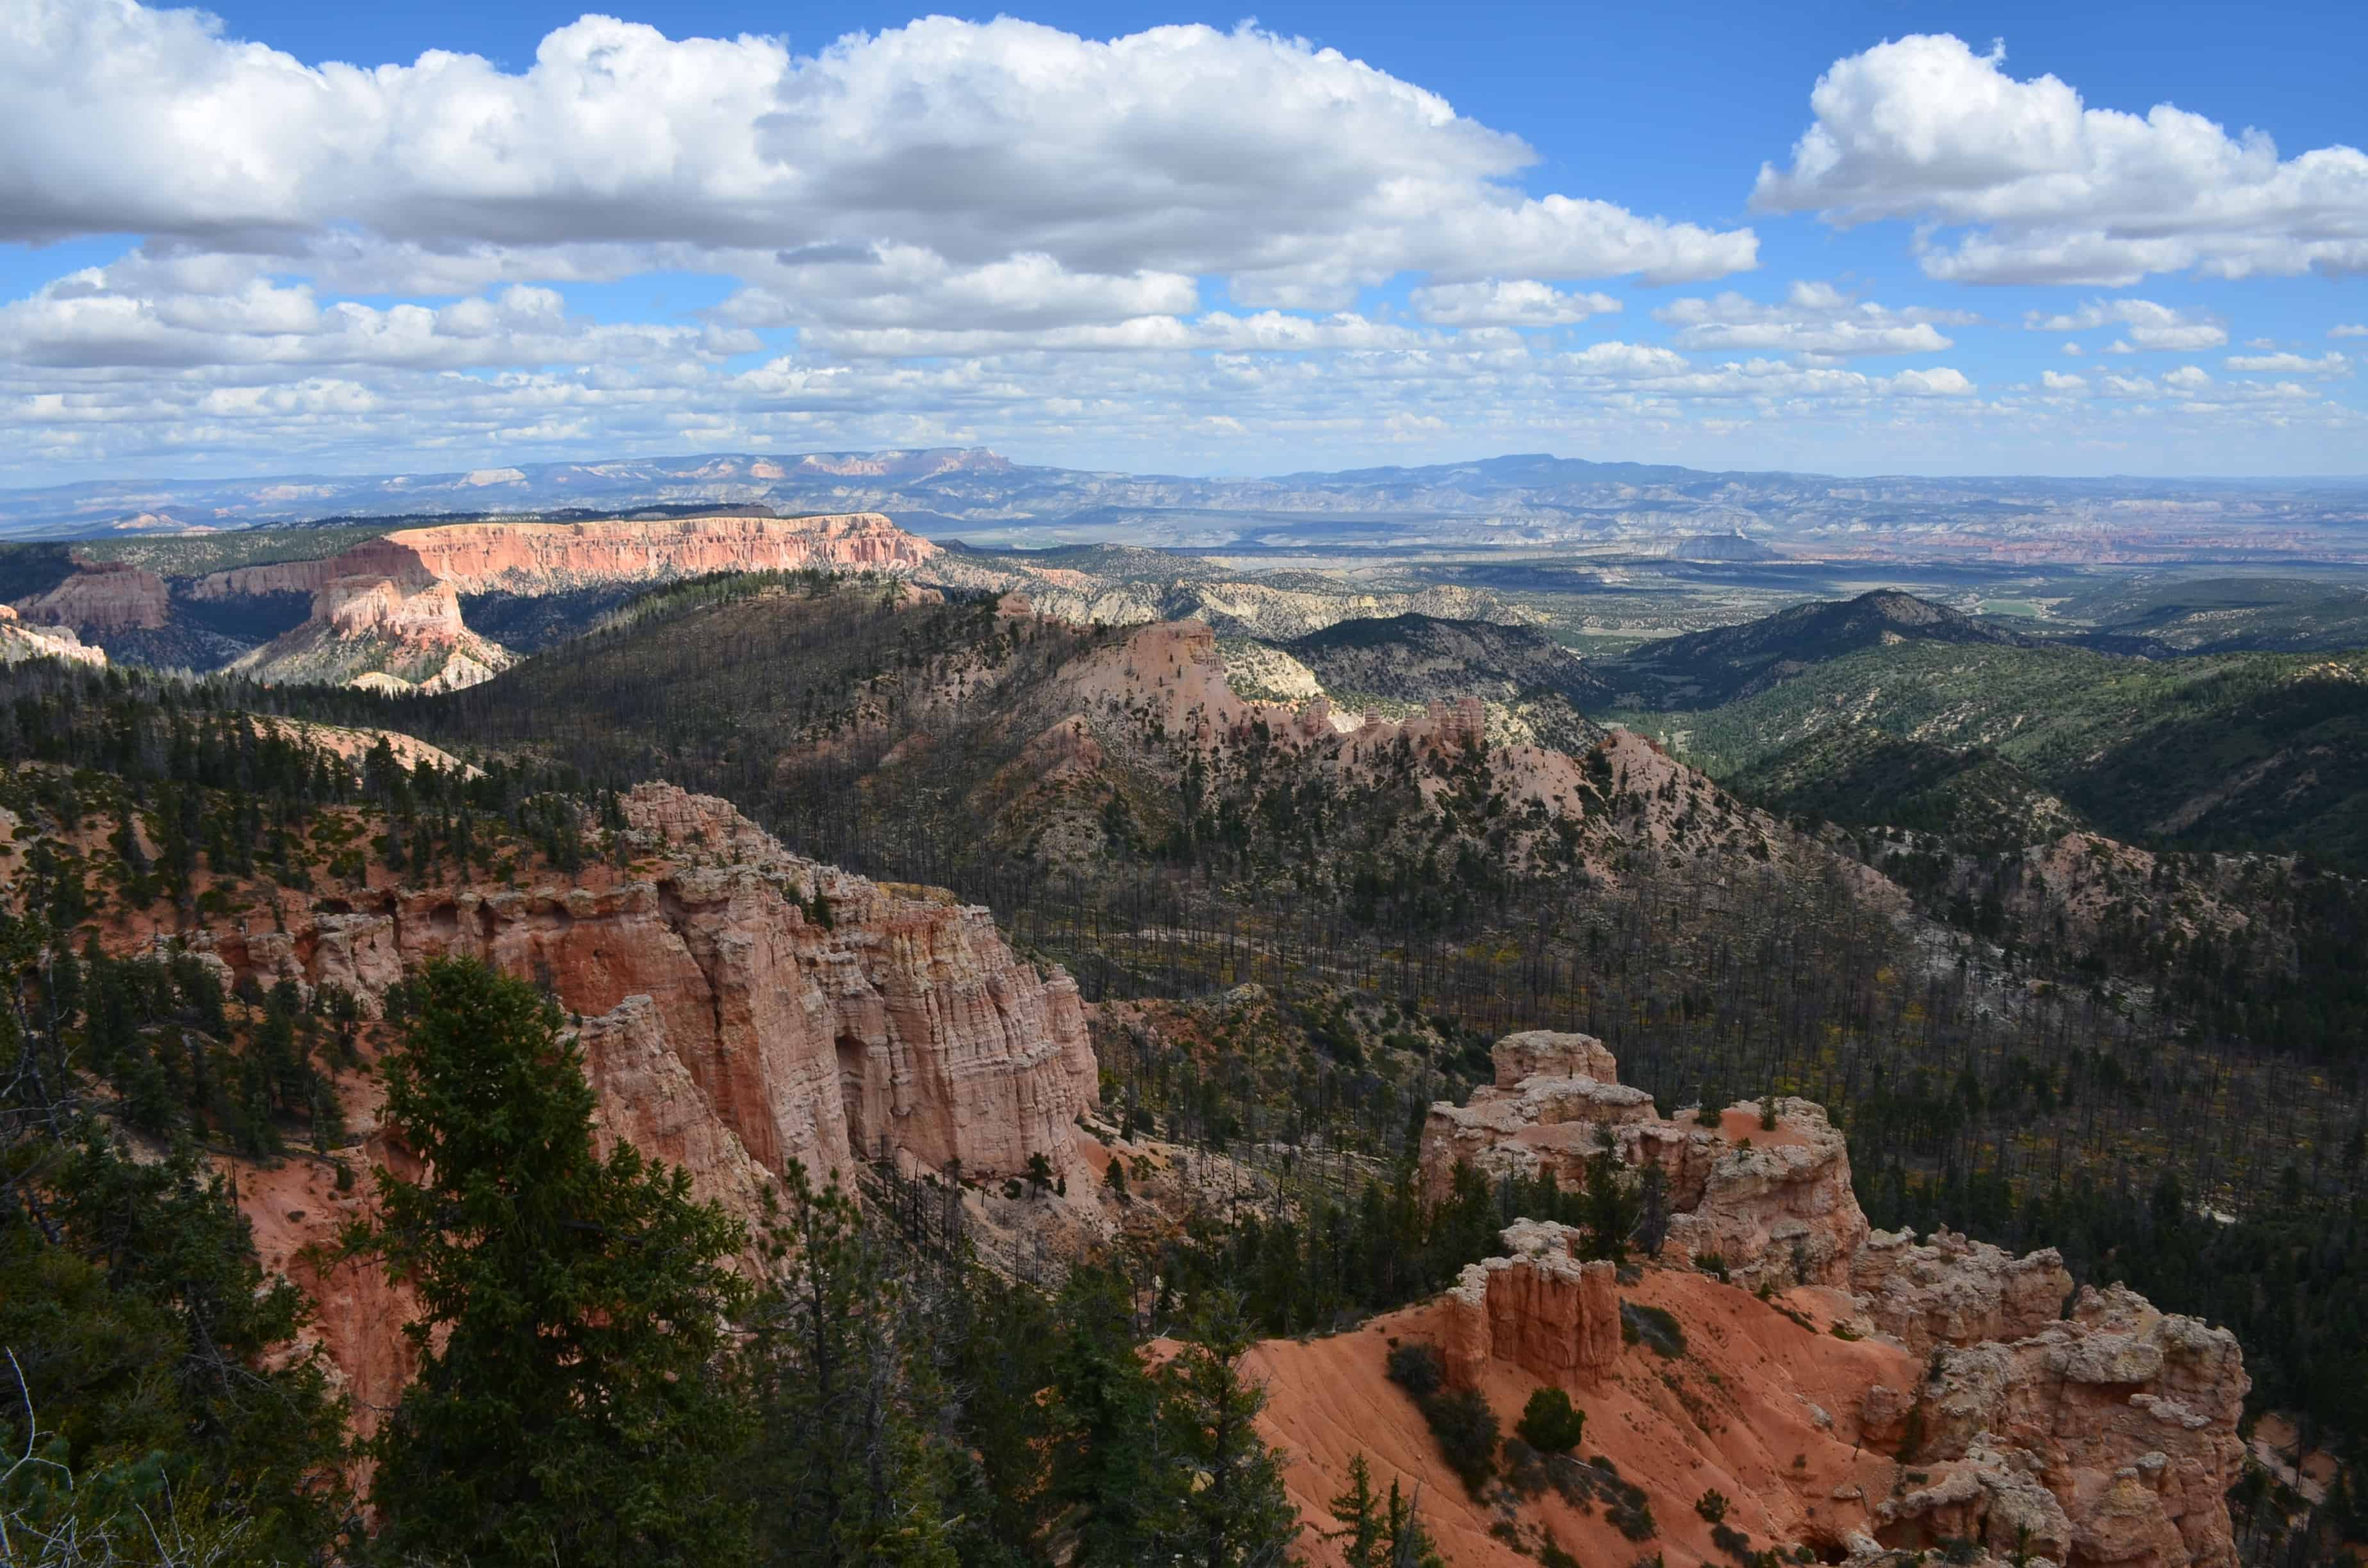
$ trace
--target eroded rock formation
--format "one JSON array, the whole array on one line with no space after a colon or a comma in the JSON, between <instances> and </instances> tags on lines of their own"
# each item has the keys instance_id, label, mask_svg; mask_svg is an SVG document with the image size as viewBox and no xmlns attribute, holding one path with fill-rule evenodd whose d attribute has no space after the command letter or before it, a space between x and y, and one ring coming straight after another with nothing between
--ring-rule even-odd
<instances>
[{"instance_id":1,"label":"eroded rock formation","mask_svg":"<svg viewBox=\"0 0 2368 1568\"><path fill-rule=\"evenodd\" d=\"M791 855L723 801L645 783L622 800L627 822L655 861L593 884L386 892L373 906L291 910L281 931L211 933L195 943L237 975L344 987L371 1014L407 969L438 955L471 956L546 985L564 1007L585 1019L582 1037L605 1117L637 1145L729 1186L746 1161L778 1174L794 1158L821 1177L880 1156L983 1176L1022 1175L1041 1153L1059 1175L1077 1168L1072 1123L1097 1096L1097 1071L1076 985L1064 972L1039 973L1002 944L988 912L917 890L893 890ZM810 914L817 896L832 914L827 926Z\"/></svg>"},{"instance_id":2,"label":"eroded rock formation","mask_svg":"<svg viewBox=\"0 0 2368 1568\"><path fill-rule=\"evenodd\" d=\"M1859 1562L1947 1546L1953 1561L2150 1568L2234 1568L2226 1495L2245 1460L2236 1428L2249 1385L2234 1336L2190 1318L2162 1312L2123 1287L2078 1291L2054 1250L2017 1257L1943 1231L1923 1244L1907 1233L1870 1233L1853 1195L1842 1138L1815 1104L1780 1097L1771 1130L1756 1104L1731 1108L1712 1125L1691 1114L1670 1121L1602 1096L1616 1082L1610 1053L1588 1037L1530 1033L1499 1042L1497 1082L1464 1108L1435 1107L1421 1153L1428 1187L1461 1161L1492 1175L1588 1174L1566 1164L1557 1130L1583 1126L1588 1150L1616 1154L1620 1181L1658 1164L1675 1210L1659 1259L1623 1287L1610 1262L1582 1262L1585 1236L1565 1226L1522 1220L1503 1232L1505 1255L1468 1267L1452 1290L1405 1324L1440 1344L1452 1382L1511 1403L1525 1382L1562 1386L1591 1405L1588 1431L1633 1478L1647 1463L1677 1477L1660 1512L1665 1530L1712 1473L1754 1531ZM1622 1298L1634 1293L1684 1328L1694 1344L1676 1354L1622 1341ZM1477 1562L1499 1561L1487 1519L1474 1517ZM1700 1357L1713 1395L1685 1392L1686 1362ZM1286 1391L1274 1425L1288 1431L1302 1416ZM1719 1253L1732 1285L1690 1266ZM1738 1416L1762 1443L1733 1436Z\"/></svg>"},{"instance_id":3,"label":"eroded rock formation","mask_svg":"<svg viewBox=\"0 0 2368 1568\"><path fill-rule=\"evenodd\" d=\"M71 629L28 624L12 608L0 604L0 664L15 664L28 659L51 658L103 668L108 661L103 649L84 644Z\"/></svg>"},{"instance_id":4,"label":"eroded rock formation","mask_svg":"<svg viewBox=\"0 0 2368 1568\"><path fill-rule=\"evenodd\" d=\"M1939 1346L2028 1337L2060 1318L2074 1285L2059 1254L2052 1247L2020 1257L1943 1229L1926 1245L1918 1245L1911 1232L1873 1232L1851 1258L1850 1286L1873 1324L1920 1354Z\"/></svg>"},{"instance_id":5,"label":"eroded rock formation","mask_svg":"<svg viewBox=\"0 0 2368 1568\"><path fill-rule=\"evenodd\" d=\"M1434 1203L1451 1191L1457 1165L1466 1165L1492 1180L1550 1175L1565 1189L1584 1187L1588 1160L1601 1151L1615 1153L1622 1167L1657 1166L1666 1179L1670 1212L1668 1246L1682 1256L1714 1259L1749 1284L1848 1284L1852 1259L1871 1230L1852 1194L1846 1141L1814 1102L1790 1097L1776 1100L1776 1126L1765 1128L1758 1103L1743 1103L1711 1119L1691 1112L1663 1119L1645 1091L1617 1083L1616 1059L1600 1040L1582 1035L1531 1031L1505 1037L1495 1048L1496 1084L1474 1090L1466 1105L1434 1104L1427 1119L1418 1159L1423 1192Z\"/></svg>"},{"instance_id":6,"label":"eroded rock formation","mask_svg":"<svg viewBox=\"0 0 2368 1568\"><path fill-rule=\"evenodd\" d=\"M1468 1265L1448 1294L1442 1350L1452 1385L1475 1387L1490 1359L1508 1360L1549 1382L1586 1386L1611 1369L1621 1349L1622 1333L1614 1264L1604 1260L1582 1261L1577 1233L1559 1223L1522 1220L1502 1233L1509 1255Z\"/></svg>"}]
</instances>

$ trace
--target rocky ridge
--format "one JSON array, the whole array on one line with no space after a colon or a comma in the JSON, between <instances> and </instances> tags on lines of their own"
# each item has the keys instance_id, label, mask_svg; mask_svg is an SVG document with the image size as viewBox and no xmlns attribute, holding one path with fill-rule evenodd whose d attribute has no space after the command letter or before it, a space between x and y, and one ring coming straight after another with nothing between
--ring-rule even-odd
<instances>
[{"instance_id":1,"label":"rocky ridge","mask_svg":"<svg viewBox=\"0 0 2368 1568\"><path fill-rule=\"evenodd\" d=\"M902 529L877 512L805 517L706 517L673 519L465 523L395 530L326 558L231 569L199 577L190 590L197 598L230 598L288 591L317 593L325 583L346 577L387 577L404 582L449 582L458 593L549 594L615 581L665 581L723 571L786 571L808 568L906 570L934 557L938 547Z\"/></svg>"},{"instance_id":2,"label":"rocky ridge","mask_svg":"<svg viewBox=\"0 0 2368 1568\"><path fill-rule=\"evenodd\" d=\"M1471 1107L1435 1106L1422 1142L1425 1187L1438 1192L1458 1161L1486 1172L1587 1179L1579 1151L1613 1150L1623 1173L1657 1164L1668 1176L1669 1240L1640 1283L1718 1370L1711 1383L1725 1388L1736 1346L1769 1333L1793 1347L1748 1375L1766 1380L1776 1364L1808 1415L1793 1464L1766 1471L1692 1401L1665 1403L1656 1420L1678 1424L1662 1452L1691 1452L1659 1517L1689 1507L1705 1469L1723 1491L1749 1497L1755 1528L1850 1562L1907 1562L1896 1553L1964 1541L1974 1561L2228 1568L2237 1562L2226 1498L2244 1462L2237 1429L2248 1383L2234 1336L2190 1318L2160 1312L2124 1288L2078 1290L2052 1249L2020 1258L1944 1232L1921 1245L1910 1234L1871 1232L1851 1191L1844 1142L1816 1106L1789 1096L1775 1101L1777 1129L1764 1129L1758 1104L1732 1107L1711 1126L1696 1114L1666 1120L1619 1085L1610 1051L1584 1035L1511 1035L1497 1046L1497 1085L1476 1091ZM1531 1381L1622 1401L1635 1393L1640 1348L1622 1341L1624 1286L1611 1263L1582 1261L1579 1232L1524 1220L1504 1231L1505 1255L1468 1267L1452 1290L1404 1324L1440 1343L1452 1383L1495 1396ZM1713 1305L1735 1329L1703 1345L1697 1314ZM1492 1536L1471 1562L1515 1561ZM1280 1397L1273 1425L1289 1433L1301 1414ZM1780 1319L1751 1326L1739 1297Z\"/></svg>"},{"instance_id":3,"label":"rocky ridge","mask_svg":"<svg viewBox=\"0 0 2368 1568\"><path fill-rule=\"evenodd\" d=\"M28 659L51 658L103 668L108 661L103 649L84 645L72 629L28 624L10 607L0 604L0 664L13 665Z\"/></svg>"}]
</instances>

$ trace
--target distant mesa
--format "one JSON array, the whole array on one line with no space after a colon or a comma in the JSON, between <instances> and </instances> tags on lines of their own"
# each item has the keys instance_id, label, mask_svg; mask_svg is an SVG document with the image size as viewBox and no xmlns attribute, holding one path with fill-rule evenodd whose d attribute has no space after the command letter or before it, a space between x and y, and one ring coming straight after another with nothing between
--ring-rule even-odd
<instances>
[{"instance_id":1,"label":"distant mesa","mask_svg":"<svg viewBox=\"0 0 2368 1568\"><path fill-rule=\"evenodd\" d=\"M101 634L166 633L186 621L192 642L208 627L256 627L266 641L229 643L229 668L267 683L359 684L373 690L438 692L476 684L515 663L515 653L465 624L463 599L484 594L529 599L622 585L660 583L718 573L819 569L907 573L935 556L938 548L873 512L793 517L732 514L546 522L471 522L395 529L320 556L230 567L170 583L152 572L120 562L84 562L57 585L19 604L23 616ZM274 607L292 602L309 607L273 624Z\"/></svg>"}]
</instances>

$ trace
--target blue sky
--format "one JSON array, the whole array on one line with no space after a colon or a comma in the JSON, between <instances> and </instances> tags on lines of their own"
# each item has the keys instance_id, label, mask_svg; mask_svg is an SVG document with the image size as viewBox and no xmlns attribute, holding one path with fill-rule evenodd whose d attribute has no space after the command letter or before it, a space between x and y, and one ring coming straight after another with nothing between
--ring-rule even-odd
<instances>
[{"instance_id":1,"label":"blue sky","mask_svg":"<svg viewBox=\"0 0 2368 1568\"><path fill-rule=\"evenodd\" d=\"M2357 473L2368 470L2368 158L2356 63L2368 56L2368 8L2353 5L1282 6L1046 6L936 18L871 6L671 5L593 21L574 6L429 3L374 9L234 0L206 17L108 0L0 1L0 484L133 475L383 471L657 452L988 444L1027 461L1212 473L1452 459L1508 450L1855 472Z\"/></svg>"}]
</instances>

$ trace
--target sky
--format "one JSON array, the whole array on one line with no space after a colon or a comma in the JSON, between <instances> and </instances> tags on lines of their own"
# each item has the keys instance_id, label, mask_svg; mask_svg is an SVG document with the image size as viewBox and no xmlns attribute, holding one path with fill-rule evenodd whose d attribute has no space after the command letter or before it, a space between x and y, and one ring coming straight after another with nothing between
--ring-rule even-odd
<instances>
[{"instance_id":1,"label":"sky","mask_svg":"<svg viewBox=\"0 0 2368 1568\"><path fill-rule=\"evenodd\" d=\"M928 15L874 5L675 0L605 15L534 0L364 6L226 0L211 13L108 0L0 0L0 485L131 478L440 470L638 455L985 445L1031 464L1219 475L1453 460L1506 452L1853 473L2359 474L2368 472L2367 6L2091 3L1293 4L1243 10L1125 2Z\"/></svg>"}]
</instances>

